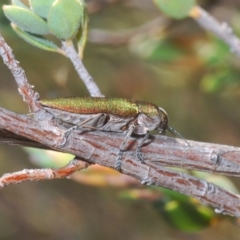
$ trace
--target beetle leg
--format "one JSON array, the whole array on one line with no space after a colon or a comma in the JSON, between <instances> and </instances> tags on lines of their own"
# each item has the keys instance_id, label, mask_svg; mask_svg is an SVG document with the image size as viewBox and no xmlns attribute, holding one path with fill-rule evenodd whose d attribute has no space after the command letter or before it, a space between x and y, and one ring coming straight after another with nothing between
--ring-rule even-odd
<instances>
[{"instance_id":1,"label":"beetle leg","mask_svg":"<svg viewBox=\"0 0 240 240\"><path fill-rule=\"evenodd\" d=\"M142 139L140 143L141 144L138 144L136 152L138 160L140 160L141 163L144 163L144 159L141 152L141 148L145 141L148 139L149 135L149 130L144 137Z\"/></svg>"},{"instance_id":2,"label":"beetle leg","mask_svg":"<svg viewBox=\"0 0 240 240\"><path fill-rule=\"evenodd\" d=\"M119 150L116 160L115 168L118 170L121 170L122 157L123 153L124 150L127 143L127 142L132 134L135 128L135 125L130 125L127 133L124 139L119 148Z\"/></svg>"},{"instance_id":3,"label":"beetle leg","mask_svg":"<svg viewBox=\"0 0 240 240\"><path fill-rule=\"evenodd\" d=\"M75 130L80 128L82 127L83 129L84 127L87 128L94 130L97 130L97 128L86 124L90 123L89 122L95 118L95 115L94 117L90 117L87 119L83 121L79 124L75 125L76 126L71 127L65 131L64 135L67 143L68 141L69 135ZM55 119L59 120L58 118ZM66 144L65 142L64 145Z\"/></svg>"},{"instance_id":4,"label":"beetle leg","mask_svg":"<svg viewBox=\"0 0 240 240\"><path fill-rule=\"evenodd\" d=\"M93 117L89 117L89 118L74 126L68 129L65 133L66 136L68 136L73 130L78 129L82 127L83 129L83 127L88 128L93 130L97 130L97 128L86 124L90 123L89 122L95 118L97 117L95 116Z\"/></svg>"}]
</instances>

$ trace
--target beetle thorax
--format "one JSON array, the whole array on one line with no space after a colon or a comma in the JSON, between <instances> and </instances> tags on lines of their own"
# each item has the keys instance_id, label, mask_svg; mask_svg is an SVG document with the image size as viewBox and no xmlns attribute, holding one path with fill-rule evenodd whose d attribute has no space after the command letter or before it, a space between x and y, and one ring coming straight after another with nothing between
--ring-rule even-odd
<instances>
[{"instance_id":1,"label":"beetle thorax","mask_svg":"<svg viewBox=\"0 0 240 240\"><path fill-rule=\"evenodd\" d=\"M162 129L163 127L164 131L165 131L167 127L167 116L166 112L162 109L157 107L156 105L149 103L141 102L137 102L137 104L139 108L139 113L137 119L138 126L135 132L135 133L140 134L145 134L149 131Z\"/></svg>"}]
</instances>

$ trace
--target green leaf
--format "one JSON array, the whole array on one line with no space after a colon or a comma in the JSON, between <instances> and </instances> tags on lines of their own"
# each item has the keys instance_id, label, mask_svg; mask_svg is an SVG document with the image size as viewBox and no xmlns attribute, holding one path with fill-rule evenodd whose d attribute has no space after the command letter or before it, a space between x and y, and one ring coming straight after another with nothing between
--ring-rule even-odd
<instances>
[{"instance_id":1,"label":"green leaf","mask_svg":"<svg viewBox=\"0 0 240 240\"><path fill-rule=\"evenodd\" d=\"M20 0L13 0L11 1L12 5L24 8L28 9L30 8L26 5Z\"/></svg>"},{"instance_id":2,"label":"green leaf","mask_svg":"<svg viewBox=\"0 0 240 240\"><path fill-rule=\"evenodd\" d=\"M188 16L191 9L196 5L196 1L194 0L154 0L154 1L159 8L166 14L174 18L179 19L184 18Z\"/></svg>"},{"instance_id":3,"label":"green leaf","mask_svg":"<svg viewBox=\"0 0 240 240\"><path fill-rule=\"evenodd\" d=\"M218 92L224 89L231 88L233 89L238 87L239 85L239 73L238 71L234 71L229 69L222 65L220 70L219 68L205 75L201 81L200 86L202 91L204 92L211 93Z\"/></svg>"},{"instance_id":4,"label":"green leaf","mask_svg":"<svg viewBox=\"0 0 240 240\"><path fill-rule=\"evenodd\" d=\"M164 217L169 224L176 229L184 232L193 233L203 229L210 226L215 216L214 211L207 207L202 205L198 201L186 196L170 190L166 189L161 189L162 193L163 193L163 197L161 201L156 201L154 204L155 209L160 215Z\"/></svg>"},{"instance_id":5,"label":"green leaf","mask_svg":"<svg viewBox=\"0 0 240 240\"><path fill-rule=\"evenodd\" d=\"M210 66L216 66L223 63L224 66L226 61L228 61L228 58L231 54L229 50L229 46L226 44L221 40L212 35L209 35L209 39L210 37L211 41L205 41L201 42L200 40L200 43L195 45L195 49L196 53L200 59L200 60L204 61L204 63Z\"/></svg>"},{"instance_id":6,"label":"green leaf","mask_svg":"<svg viewBox=\"0 0 240 240\"><path fill-rule=\"evenodd\" d=\"M177 60L178 60L184 55L183 51L179 48L173 44L172 45L169 41L165 41L165 39L163 42L159 41L154 50L149 56L148 59L154 61L160 61L171 62Z\"/></svg>"},{"instance_id":7,"label":"green leaf","mask_svg":"<svg viewBox=\"0 0 240 240\"><path fill-rule=\"evenodd\" d=\"M4 13L9 20L16 25L21 29L31 33L41 35L48 34L49 32L47 24L44 20L34 13L27 9L15 6L10 6L4 5L3 8Z\"/></svg>"},{"instance_id":8,"label":"green leaf","mask_svg":"<svg viewBox=\"0 0 240 240\"><path fill-rule=\"evenodd\" d=\"M29 0L30 5L32 10L38 15L44 18L47 18L48 14L50 10L50 9L55 1L56 0L46 0L42 1L36 0Z\"/></svg>"},{"instance_id":9,"label":"green leaf","mask_svg":"<svg viewBox=\"0 0 240 240\"><path fill-rule=\"evenodd\" d=\"M57 52L61 52L62 50L56 45L52 42L40 36L34 35L26 32L17 27L15 24L11 24L11 25L13 29L16 33L16 34L27 42L33 45L34 46L44 50Z\"/></svg>"},{"instance_id":10,"label":"green leaf","mask_svg":"<svg viewBox=\"0 0 240 240\"><path fill-rule=\"evenodd\" d=\"M76 35L81 24L84 16L84 6L78 1L80 0L56 0L51 8L47 19L49 28L54 35L59 38L64 40L71 39Z\"/></svg>"}]
</instances>

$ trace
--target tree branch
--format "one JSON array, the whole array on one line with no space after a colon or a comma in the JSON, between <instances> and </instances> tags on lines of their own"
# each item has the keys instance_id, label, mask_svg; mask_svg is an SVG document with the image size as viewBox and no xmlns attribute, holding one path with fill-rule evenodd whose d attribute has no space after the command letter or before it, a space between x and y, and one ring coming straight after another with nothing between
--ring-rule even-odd
<instances>
[{"instance_id":1,"label":"tree branch","mask_svg":"<svg viewBox=\"0 0 240 240\"><path fill-rule=\"evenodd\" d=\"M46 180L65 178L71 176L75 171L85 169L90 165L85 162L75 159L71 161L66 166L58 169L35 169L33 170L25 169L21 171L7 174L4 174L0 179L0 189L8 185L20 183L26 181L33 181Z\"/></svg>"},{"instance_id":2,"label":"tree branch","mask_svg":"<svg viewBox=\"0 0 240 240\"><path fill-rule=\"evenodd\" d=\"M235 53L236 55L240 55L240 41L238 37L234 35L234 34L231 28L226 22L220 23L203 9L197 6L192 9L192 10L190 14L191 17L198 22L199 25L205 29L208 30L224 41L227 44L231 47L231 52Z\"/></svg>"},{"instance_id":3,"label":"tree branch","mask_svg":"<svg viewBox=\"0 0 240 240\"><path fill-rule=\"evenodd\" d=\"M204 203L208 203L222 212L235 216L240 217L240 201L239 196L198 178L163 167L163 165L185 168L196 170L225 173L231 175L238 176L240 171L239 164L240 148L231 147L227 146L189 141L190 147L186 145L184 141L164 136L154 136L149 143L141 149L146 159L144 164L140 163L137 159L135 152L138 139L132 137L129 143L128 148L123 155L122 173L135 177L141 182L145 184L152 184L169 188L189 196L194 196ZM33 139L40 144L49 148L70 153L83 160L89 163L96 163L108 167L114 168L116 159L120 145L124 138L123 134L112 133L96 131L81 132L80 130L72 131L66 140L65 129L61 128L52 120L38 121L34 120L31 115L20 115L4 109L0 109L0 128L5 129L24 138ZM1 186L6 185L6 178ZM40 179L45 179L42 174Z\"/></svg>"},{"instance_id":4,"label":"tree branch","mask_svg":"<svg viewBox=\"0 0 240 240\"><path fill-rule=\"evenodd\" d=\"M40 105L37 101L39 97L39 94L34 91L33 92L33 87L29 84L24 71L20 66L18 62L19 61L16 61L11 49L6 43L0 34L0 54L2 57L4 62L10 70L15 79L16 82L18 86L18 90L19 92L22 96L24 101L28 104L29 108L30 111L35 112L39 110L40 110L41 106Z\"/></svg>"},{"instance_id":5,"label":"tree branch","mask_svg":"<svg viewBox=\"0 0 240 240\"><path fill-rule=\"evenodd\" d=\"M240 197L237 195L205 181L190 175L172 170L166 167L177 167L194 170L222 173L235 176L239 176L240 170L239 162L240 152L240 148L190 141L188 146L185 141L162 136L155 136L150 138L148 143L144 145L141 149L145 158L145 164L138 161L136 155L136 142L142 139L131 138L128 145L128 149L124 152L121 172L134 177L144 184L151 184L169 188L189 196L194 196L204 203L210 204L220 212L240 217ZM57 121L51 114L46 112L37 101L38 99L38 94L34 92L28 83L24 72L20 67L12 54L10 49L1 37L0 42L0 53L13 74L18 85L20 93L23 95L34 114L22 115L0 108L0 139L4 142L15 144L36 146L70 153L90 164L95 163L108 167L114 168L120 146L125 136L121 133L93 131L84 131L80 129L70 131L59 125ZM86 166L81 162L78 164L70 164L62 169L55 170L49 169L27 170L3 176L0 180L0 188L9 184L29 180L39 180L69 176L69 174ZM87 72L83 72L82 64L78 65L74 60L77 57L73 54L73 62L75 67L80 69L79 75L86 80L93 80ZM66 52L69 51L69 54L73 50L73 46L68 46L63 43ZM91 94L93 96L99 96L100 92L93 88Z\"/></svg>"},{"instance_id":6,"label":"tree branch","mask_svg":"<svg viewBox=\"0 0 240 240\"><path fill-rule=\"evenodd\" d=\"M74 66L79 76L82 80L87 88L89 92L92 97L104 97L101 92L94 80L89 73L83 64L77 52L76 52L72 43L72 41L62 41L62 47L68 58L70 59Z\"/></svg>"}]
</instances>

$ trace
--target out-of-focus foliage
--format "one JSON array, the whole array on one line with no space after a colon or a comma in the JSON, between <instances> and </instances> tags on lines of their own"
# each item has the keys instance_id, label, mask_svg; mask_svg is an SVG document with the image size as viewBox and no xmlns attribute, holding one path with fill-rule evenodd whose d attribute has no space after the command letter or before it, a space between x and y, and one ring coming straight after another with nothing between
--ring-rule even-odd
<instances>
[{"instance_id":1,"label":"out-of-focus foliage","mask_svg":"<svg viewBox=\"0 0 240 240\"><path fill-rule=\"evenodd\" d=\"M39 166L42 168L58 168L67 165L71 159L72 160L74 157L74 156L69 154L65 154L53 151L47 150L43 151L38 149L32 148L30 148L26 147L28 148L23 148L28 154L29 155L29 159L34 165Z\"/></svg>"},{"instance_id":2,"label":"out-of-focus foliage","mask_svg":"<svg viewBox=\"0 0 240 240\"><path fill-rule=\"evenodd\" d=\"M211 226L211 224L215 222L216 216L212 210L193 199L188 197L166 189L162 190L164 196L162 200L154 203L154 207L160 215L164 215L168 223L176 229L182 231L190 233L191 232L196 232L204 229Z\"/></svg>"},{"instance_id":3,"label":"out-of-focus foliage","mask_svg":"<svg viewBox=\"0 0 240 240\"><path fill-rule=\"evenodd\" d=\"M159 8L165 13L170 16L174 18L179 19L187 17L192 8L196 5L196 1L194 0L180 0L182 1L176 0L154 0L154 1Z\"/></svg>"},{"instance_id":4,"label":"out-of-focus foliage","mask_svg":"<svg viewBox=\"0 0 240 240\"><path fill-rule=\"evenodd\" d=\"M134 201L139 201L148 202L152 205L154 209L160 216L164 216L168 224L170 224L174 228L179 231L189 232L187 233L199 231L207 227L210 227L216 220L216 215L214 211L203 205L194 199L166 189L152 187L148 189L131 190L123 192L120 195L122 198Z\"/></svg>"}]
</instances>

